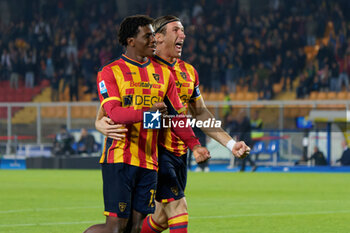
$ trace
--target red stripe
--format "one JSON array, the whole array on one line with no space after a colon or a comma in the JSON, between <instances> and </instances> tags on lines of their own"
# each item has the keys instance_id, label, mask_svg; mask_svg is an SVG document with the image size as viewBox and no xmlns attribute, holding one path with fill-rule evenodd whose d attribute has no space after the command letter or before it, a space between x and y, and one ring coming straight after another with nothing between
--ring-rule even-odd
<instances>
[{"instance_id":1,"label":"red stripe","mask_svg":"<svg viewBox=\"0 0 350 233\"><path fill-rule=\"evenodd\" d=\"M153 221L151 222L159 228L162 229L165 229L163 227L156 223L153 219L151 215L149 215L149 219L151 219L148 221Z\"/></svg>"},{"instance_id":2,"label":"red stripe","mask_svg":"<svg viewBox=\"0 0 350 233\"><path fill-rule=\"evenodd\" d=\"M158 91L158 96L163 97L164 97L164 92L162 91Z\"/></svg>"},{"instance_id":3,"label":"red stripe","mask_svg":"<svg viewBox=\"0 0 350 233\"><path fill-rule=\"evenodd\" d=\"M141 124L140 134L139 132L138 150L138 154L140 162L140 165L138 166L145 168L147 167L146 156L145 152L146 150L146 146L151 146L149 145L153 143L151 142L147 142L147 134L148 134L147 130L143 129L143 127Z\"/></svg>"},{"instance_id":4,"label":"red stripe","mask_svg":"<svg viewBox=\"0 0 350 233\"><path fill-rule=\"evenodd\" d=\"M33 136L17 136L18 141L19 140L34 139L37 137ZM0 136L0 140L14 140L16 136Z\"/></svg>"},{"instance_id":5,"label":"red stripe","mask_svg":"<svg viewBox=\"0 0 350 233\"><path fill-rule=\"evenodd\" d=\"M143 90L143 95L150 94L151 94L151 89L143 89L142 92Z\"/></svg>"},{"instance_id":6,"label":"red stripe","mask_svg":"<svg viewBox=\"0 0 350 233\"><path fill-rule=\"evenodd\" d=\"M131 89L126 89L125 91L127 95L133 95L134 93L134 89L133 89L129 88Z\"/></svg>"},{"instance_id":7,"label":"red stripe","mask_svg":"<svg viewBox=\"0 0 350 233\"><path fill-rule=\"evenodd\" d=\"M188 215L188 213L184 213L177 215L170 218L168 220L176 218L184 215Z\"/></svg>"},{"instance_id":8,"label":"red stripe","mask_svg":"<svg viewBox=\"0 0 350 233\"><path fill-rule=\"evenodd\" d=\"M127 65L125 61L122 59L120 59L120 61L119 66L123 74L124 80L125 81L132 81L133 79L130 69Z\"/></svg>"},{"instance_id":9,"label":"red stripe","mask_svg":"<svg viewBox=\"0 0 350 233\"><path fill-rule=\"evenodd\" d=\"M183 222L169 225L169 229L170 227L183 226L187 226L188 222L186 221L187 222Z\"/></svg>"},{"instance_id":10,"label":"red stripe","mask_svg":"<svg viewBox=\"0 0 350 233\"><path fill-rule=\"evenodd\" d=\"M179 63L179 66L182 72L185 72L187 76L187 79L191 77L190 76L185 66L185 64L186 63L183 62ZM190 80L185 80L188 81Z\"/></svg>"},{"instance_id":11,"label":"red stripe","mask_svg":"<svg viewBox=\"0 0 350 233\"><path fill-rule=\"evenodd\" d=\"M164 76L162 68L162 66L156 62L152 60L151 61L155 70L155 73L159 74L160 76L158 83L163 84L164 84Z\"/></svg>"},{"instance_id":12,"label":"red stripe","mask_svg":"<svg viewBox=\"0 0 350 233\"><path fill-rule=\"evenodd\" d=\"M117 141L115 140L113 140L111 146L108 148L107 153L107 163L114 163L114 151L113 149L115 148Z\"/></svg>"},{"instance_id":13,"label":"red stripe","mask_svg":"<svg viewBox=\"0 0 350 233\"><path fill-rule=\"evenodd\" d=\"M131 156L130 147L130 142L132 127L131 123L130 125L127 125L126 128L128 129L127 134L125 138L125 144L123 150L124 151L123 155L123 159L124 163L130 164L131 158L132 154Z\"/></svg>"},{"instance_id":14,"label":"red stripe","mask_svg":"<svg viewBox=\"0 0 350 233\"><path fill-rule=\"evenodd\" d=\"M145 82L149 82L149 78L147 70L147 68L144 68L138 67L140 75L141 81Z\"/></svg>"},{"instance_id":15,"label":"red stripe","mask_svg":"<svg viewBox=\"0 0 350 233\"><path fill-rule=\"evenodd\" d=\"M114 217L118 217L117 213L108 212L108 216Z\"/></svg>"},{"instance_id":16,"label":"red stripe","mask_svg":"<svg viewBox=\"0 0 350 233\"><path fill-rule=\"evenodd\" d=\"M155 142L159 141L157 140L157 136L158 132L157 131L153 131L152 143L150 144L152 145L151 149L152 157L153 169L156 170L157 170L158 166L158 157L157 148L158 144Z\"/></svg>"},{"instance_id":17,"label":"red stripe","mask_svg":"<svg viewBox=\"0 0 350 233\"><path fill-rule=\"evenodd\" d=\"M188 94L192 95L193 91L193 89L188 89Z\"/></svg>"},{"instance_id":18,"label":"red stripe","mask_svg":"<svg viewBox=\"0 0 350 233\"><path fill-rule=\"evenodd\" d=\"M173 148L174 152L178 152L179 148L178 149L179 143L178 145L178 140L182 140L178 138L173 131L172 129L171 131L171 148Z\"/></svg>"}]
</instances>

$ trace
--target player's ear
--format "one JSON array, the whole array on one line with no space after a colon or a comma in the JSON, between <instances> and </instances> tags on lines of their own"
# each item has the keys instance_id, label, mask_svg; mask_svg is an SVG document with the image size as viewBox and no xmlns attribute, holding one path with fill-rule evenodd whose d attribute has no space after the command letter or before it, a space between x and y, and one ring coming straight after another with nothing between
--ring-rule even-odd
<instances>
[{"instance_id":1,"label":"player's ear","mask_svg":"<svg viewBox=\"0 0 350 233\"><path fill-rule=\"evenodd\" d=\"M164 35L161 33L156 33L155 35L155 39L157 43L162 43L164 40Z\"/></svg>"},{"instance_id":2,"label":"player's ear","mask_svg":"<svg viewBox=\"0 0 350 233\"><path fill-rule=\"evenodd\" d=\"M135 38L131 37L127 38L127 44L132 47L136 46L135 45Z\"/></svg>"}]
</instances>

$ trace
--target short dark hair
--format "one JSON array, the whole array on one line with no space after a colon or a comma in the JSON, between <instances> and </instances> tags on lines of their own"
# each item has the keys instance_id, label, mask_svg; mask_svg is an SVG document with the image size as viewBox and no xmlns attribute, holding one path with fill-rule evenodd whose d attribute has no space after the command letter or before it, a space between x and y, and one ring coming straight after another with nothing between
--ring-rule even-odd
<instances>
[{"instance_id":1,"label":"short dark hair","mask_svg":"<svg viewBox=\"0 0 350 233\"><path fill-rule=\"evenodd\" d=\"M153 19L148 16L144 15L135 15L133 16L125 17L120 26L119 34L118 35L120 44L126 47L127 45L127 39L131 37L135 37L139 32L139 26L143 27L153 23Z\"/></svg>"},{"instance_id":2,"label":"short dark hair","mask_svg":"<svg viewBox=\"0 0 350 233\"><path fill-rule=\"evenodd\" d=\"M165 34L166 32L166 25L171 22L179 21L181 20L177 17L172 15L165 15L167 16L162 16L155 19L153 23L153 27L156 33L160 33Z\"/></svg>"}]
</instances>

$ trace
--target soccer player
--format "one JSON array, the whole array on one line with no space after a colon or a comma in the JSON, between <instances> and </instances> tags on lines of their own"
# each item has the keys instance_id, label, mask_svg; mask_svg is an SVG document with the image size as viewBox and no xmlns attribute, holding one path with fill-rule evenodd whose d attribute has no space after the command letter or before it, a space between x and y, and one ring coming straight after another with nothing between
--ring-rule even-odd
<instances>
[{"instance_id":1,"label":"soccer player","mask_svg":"<svg viewBox=\"0 0 350 233\"><path fill-rule=\"evenodd\" d=\"M167 110L172 114L179 115L184 109L176 91L175 84L171 72L166 68L147 58L153 55L155 48L154 32L152 26L153 20L146 16L137 15L125 18L120 26L119 37L119 42L126 47L126 52L118 59L104 66L99 72L97 77L99 96L102 107L113 121L123 123L128 130L126 136L120 140L106 139L103 152L100 161L102 168L104 201L105 207L106 223L92 226L85 231L87 233L124 232L131 215L131 232L136 233L140 232L143 221L147 214L153 213L155 207L154 200L157 181L158 158L158 129L144 129L141 122L143 118L143 112L158 110L163 111ZM202 147L190 128L180 129L174 127L174 132L203 160L210 158L208 151Z\"/></svg>"},{"instance_id":2,"label":"soccer player","mask_svg":"<svg viewBox=\"0 0 350 233\"><path fill-rule=\"evenodd\" d=\"M160 232L169 227L171 233L187 232L187 224L188 220L187 205L184 193L187 178L186 161L187 148L181 140L170 130L165 130L160 142L160 146L158 180L156 198L156 210L154 214L148 216L145 220L142 229L141 233L156 232ZM168 68L174 75L179 96L185 105L190 108L192 113L197 119L206 120L213 117L205 105L199 91L199 86L198 75L194 67L178 58L181 56L183 42L185 38L184 29L179 19L173 16L165 16L156 19L154 24L156 35L157 46L155 60L163 66ZM208 135L230 149L234 156L243 158L249 154L250 148L246 146L244 142L236 142L222 129L201 129ZM97 129L104 134L110 126L106 124L106 118L100 118L99 122L96 122Z\"/></svg>"}]
</instances>

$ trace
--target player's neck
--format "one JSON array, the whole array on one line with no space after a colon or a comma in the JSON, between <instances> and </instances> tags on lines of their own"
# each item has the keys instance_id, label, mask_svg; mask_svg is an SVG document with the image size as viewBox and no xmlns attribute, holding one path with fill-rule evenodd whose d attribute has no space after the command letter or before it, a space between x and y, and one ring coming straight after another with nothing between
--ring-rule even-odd
<instances>
[{"instance_id":1,"label":"player's neck","mask_svg":"<svg viewBox=\"0 0 350 233\"><path fill-rule=\"evenodd\" d=\"M141 63L143 63L147 61L147 57L144 57L137 54L134 51L126 50L125 55L126 56L131 59Z\"/></svg>"},{"instance_id":2,"label":"player's neck","mask_svg":"<svg viewBox=\"0 0 350 233\"><path fill-rule=\"evenodd\" d=\"M160 57L170 63L171 63L175 62L177 58L175 57L170 56L165 53L164 53L161 51L156 50L156 55Z\"/></svg>"}]
</instances>

